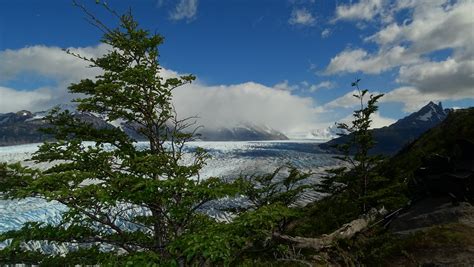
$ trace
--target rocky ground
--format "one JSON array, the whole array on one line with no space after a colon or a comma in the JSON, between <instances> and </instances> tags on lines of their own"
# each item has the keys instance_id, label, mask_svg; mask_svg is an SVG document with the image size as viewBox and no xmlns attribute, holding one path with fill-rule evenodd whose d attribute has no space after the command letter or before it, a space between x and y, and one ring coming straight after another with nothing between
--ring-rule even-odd
<instances>
[{"instance_id":1,"label":"rocky ground","mask_svg":"<svg viewBox=\"0 0 474 267\"><path fill-rule=\"evenodd\" d=\"M404 213L394 220L390 226L390 230L400 237L402 251L399 251L401 256L395 256L390 261L390 266L474 266L474 206L467 202L461 202L455 205L447 198L426 198L416 203Z\"/></svg>"}]
</instances>

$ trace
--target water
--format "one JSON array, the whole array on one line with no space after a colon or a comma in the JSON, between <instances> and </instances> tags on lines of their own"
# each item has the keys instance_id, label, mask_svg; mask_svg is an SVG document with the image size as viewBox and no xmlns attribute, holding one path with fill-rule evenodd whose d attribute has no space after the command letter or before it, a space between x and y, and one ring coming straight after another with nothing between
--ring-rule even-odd
<instances>
[{"instance_id":1,"label":"water","mask_svg":"<svg viewBox=\"0 0 474 267\"><path fill-rule=\"evenodd\" d=\"M277 168L286 164L291 164L301 170L314 172L309 182L316 182L324 174L326 169L337 164L330 154L326 154L318 148L318 142L312 141L293 141L266 141L244 142L189 142L186 149L191 150L197 147L201 147L208 151L211 157L201 172L201 178L216 177L232 178L241 175L249 175L273 172ZM28 198L20 200L0 200L0 232L17 229L27 221L36 221L54 223L59 222L60 214L67 208L55 202L47 202L40 199ZM38 143L20 146L0 147L0 162L7 162L11 163L19 161L26 165L31 166L35 164L27 160L38 147ZM318 198L314 193L308 192L304 197L309 201ZM38 168L45 168L48 164L41 164ZM137 146L145 146L145 143L138 143Z\"/></svg>"}]
</instances>

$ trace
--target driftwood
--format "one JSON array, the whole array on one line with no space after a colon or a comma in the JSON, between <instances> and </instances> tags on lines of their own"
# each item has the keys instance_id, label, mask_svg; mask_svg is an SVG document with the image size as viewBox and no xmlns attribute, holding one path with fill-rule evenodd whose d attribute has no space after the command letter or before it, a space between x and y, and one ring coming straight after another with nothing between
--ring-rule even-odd
<instances>
[{"instance_id":1,"label":"driftwood","mask_svg":"<svg viewBox=\"0 0 474 267\"><path fill-rule=\"evenodd\" d=\"M367 228L371 222L373 222L379 215L383 215L387 212L383 208L378 211L374 209L367 214L360 218L343 225L342 227L331 233L317 238L311 238L295 236L282 235L278 233L274 233L273 237L277 239L292 243L294 243L296 248L308 248L313 249L317 251L333 246L334 242L340 239L348 239L352 237L356 234Z\"/></svg>"}]
</instances>

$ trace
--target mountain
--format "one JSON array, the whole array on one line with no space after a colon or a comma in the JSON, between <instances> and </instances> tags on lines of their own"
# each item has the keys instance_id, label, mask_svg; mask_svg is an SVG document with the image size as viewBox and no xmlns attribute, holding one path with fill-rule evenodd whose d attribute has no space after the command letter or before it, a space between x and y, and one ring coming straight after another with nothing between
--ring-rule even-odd
<instances>
[{"instance_id":1,"label":"mountain","mask_svg":"<svg viewBox=\"0 0 474 267\"><path fill-rule=\"evenodd\" d=\"M31 112L24 110L14 113L8 113L0 114L0 146L22 144L24 143L37 142L48 139L48 137L38 131L44 124L33 119L35 117Z\"/></svg>"},{"instance_id":2,"label":"mountain","mask_svg":"<svg viewBox=\"0 0 474 267\"><path fill-rule=\"evenodd\" d=\"M52 139L52 137L42 133L39 129L48 127L48 123L44 118L48 111L33 113L29 111L23 110L15 113L0 114L0 146L6 146L41 142ZM207 141L247 141L270 140L286 140L289 138L280 132L265 126L261 126L248 123L241 123L232 127L223 127L215 129L207 128L203 128L199 130L199 139ZM84 121L91 123L97 128L114 127L119 127L134 139L140 141L145 139L137 130L139 127L119 121L107 122L106 117L96 114L85 112L78 112L73 106L69 106L62 105L60 109L67 109L71 111L74 116Z\"/></svg>"},{"instance_id":3,"label":"mountain","mask_svg":"<svg viewBox=\"0 0 474 267\"><path fill-rule=\"evenodd\" d=\"M232 127L221 127L214 129L205 127L197 131L200 136L198 138L204 141L249 141L272 140L288 140L288 137L282 133L276 130L266 126L261 126L249 123L240 123Z\"/></svg>"},{"instance_id":4,"label":"mountain","mask_svg":"<svg viewBox=\"0 0 474 267\"><path fill-rule=\"evenodd\" d=\"M288 140L288 137L278 131L266 126L261 126L249 123L240 123L233 126L212 128L204 127L199 128L196 133L196 140L207 141L251 141L274 140ZM120 126L128 135L137 140L146 140L138 131L138 127L135 125L127 123L121 123Z\"/></svg>"},{"instance_id":5,"label":"mountain","mask_svg":"<svg viewBox=\"0 0 474 267\"><path fill-rule=\"evenodd\" d=\"M437 104L430 102L418 111L406 117L399 120L392 125L377 129L373 129L372 133L376 143L369 153L376 154L393 155L402 149L406 145L412 142L425 132L434 127L444 120L450 112L449 108L444 110L441 103ZM351 137L346 135L347 136L342 136L320 145L324 149L333 150L332 146L335 145L344 143Z\"/></svg>"},{"instance_id":6,"label":"mountain","mask_svg":"<svg viewBox=\"0 0 474 267\"><path fill-rule=\"evenodd\" d=\"M45 111L34 113L26 110L22 110L15 113L10 113L0 114L0 146L6 146L41 142L52 139L52 137L39 131L40 128L46 128L50 126L44 117L49 112ZM89 113L81 113L73 112L73 116L82 120L83 121L91 123L97 128L112 127L112 126L103 120Z\"/></svg>"}]
</instances>

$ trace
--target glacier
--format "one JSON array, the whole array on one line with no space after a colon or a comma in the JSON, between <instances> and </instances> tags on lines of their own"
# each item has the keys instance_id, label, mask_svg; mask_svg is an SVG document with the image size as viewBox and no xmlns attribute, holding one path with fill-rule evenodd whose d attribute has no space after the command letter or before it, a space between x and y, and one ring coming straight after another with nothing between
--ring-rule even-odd
<instances>
[{"instance_id":1,"label":"glacier","mask_svg":"<svg viewBox=\"0 0 474 267\"><path fill-rule=\"evenodd\" d=\"M204 148L212 156L201 171L201 178L216 177L231 179L241 175L247 175L269 173L281 166L291 164L303 171L310 171L314 174L309 178L312 182L316 182L325 174L325 170L338 164L331 154L326 153L318 147L319 142L312 140L287 140L283 141L234 141L230 142L222 141L218 142L198 141L187 143L186 150L191 151L198 147ZM35 198L28 198L16 200L0 200L0 233L11 230L19 229L25 222L34 221L55 224L59 222L61 213L65 211L66 207L56 202L48 202L44 200ZM20 162L24 165L37 167L41 169L48 167L47 163L36 164L29 160L40 144L29 144L6 147L0 147L0 161L9 163ZM308 202L316 199L320 196L314 192L306 192L303 198ZM215 207L208 207L207 213L212 215ZM146 143L138 142L137 146L147 147ZM223 203L214 203L219 206Z\"/></svg>"}]
</instances>

